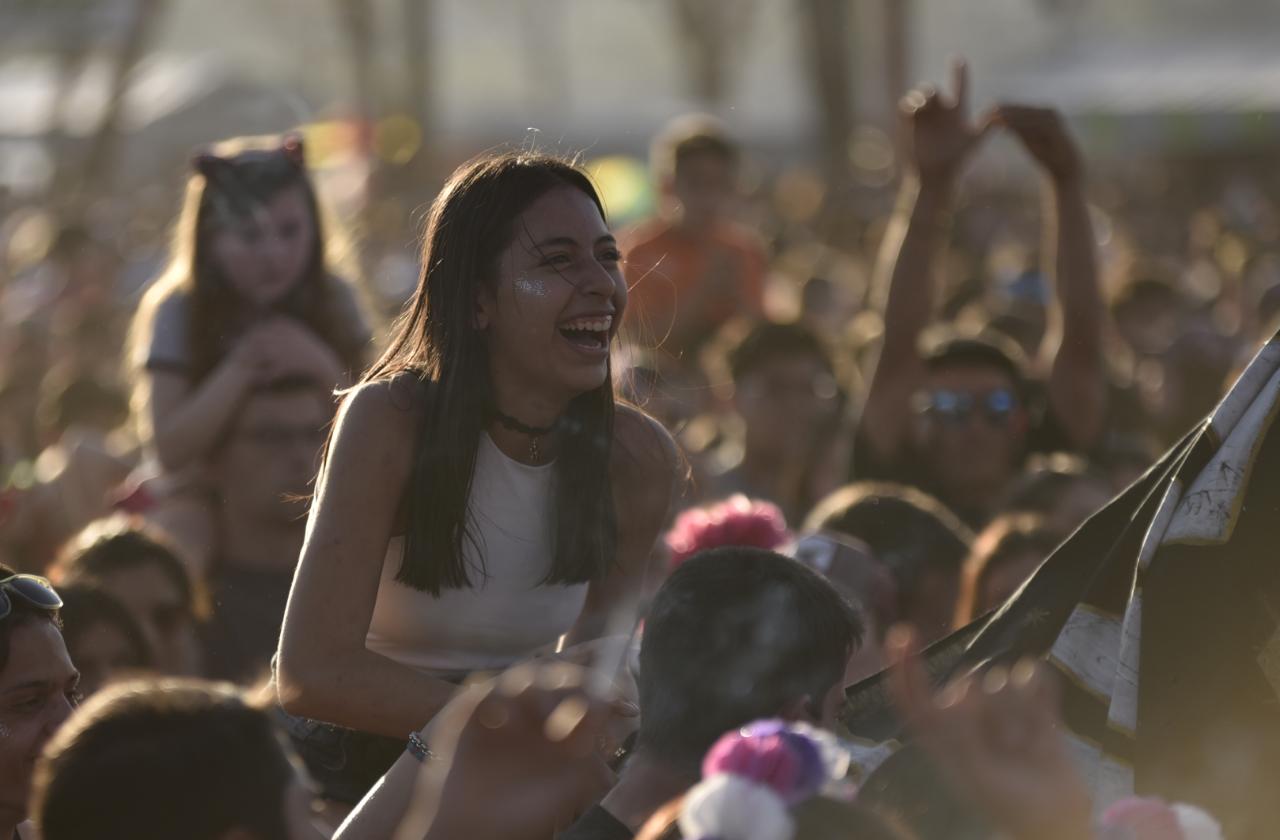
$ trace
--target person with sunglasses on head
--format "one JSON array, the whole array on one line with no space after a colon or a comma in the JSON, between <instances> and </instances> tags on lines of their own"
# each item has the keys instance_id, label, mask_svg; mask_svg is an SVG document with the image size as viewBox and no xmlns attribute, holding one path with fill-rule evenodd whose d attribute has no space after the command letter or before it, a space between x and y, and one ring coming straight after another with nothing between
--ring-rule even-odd
<instances>
[{"instance_id":1,"label":"person with sunglasses on head","mask_svg":"<svg viewBox=\"0 0 1280 840\"><path fill-rule=\"evenodd\" d=\"M1084 192L1084 165L1059 113L1049 109L1004 104L974 123L967 113L967 70L961 63L956 68L953 98L931 89L911 92L901 105L908 145L908 175L902 187L902 212L892 223L882 246L876 289L885 325L883 344L855 441L854 472L857 479L892 480L914 485L938 497L976 528L992 516L1030 451L1088 451L1099 441L1105 420L1106 382L1101 345L1105 309L1099 289L1094 239ZM921 344L934 313L939 292L934 274L960 172L983 138L997 126L1012 132L1046 175L1045 204L1049 211L1044 253L1053 260L1056 300L1038 359L1024 362L1014 343L991 336L950 335L922 350ZM1043 368L1049 371L1041 402L1029 374Z\"/></svg>"},{"instance_id":2,"label":"person with sunglasses on head","mask_svg":"<svg viewBox=\"0 0 1280 840\"><path fill-rule=\"evenodd\" d=\"M0 839L35 840L35 830L26 822L36 763L43 748L79 702L79 674L72 663L62 636L59 612L63 601L45 579L30 575L20 575L0 563Z\"/></svg>"},{"instance_id":3,"label":"person with sunglasses on head","mask_svg":"<svg viewBox=\"0 0 1280 840\"><path fill-rule=\"evenodd\" d=\"M176 539L200 574L210 565L214 548L216 502L206 467L248 393L276 379L302 376L327 389L349 385L362 369L370 336L353 287L333 272L336 232L322 215L300 136L225 140L193 159L169 265L145 294L131 328L130 363L136 388L133 401L143 440L162 471L156 485L157 507L148 514Z\"/></svg>"}]
</instances>

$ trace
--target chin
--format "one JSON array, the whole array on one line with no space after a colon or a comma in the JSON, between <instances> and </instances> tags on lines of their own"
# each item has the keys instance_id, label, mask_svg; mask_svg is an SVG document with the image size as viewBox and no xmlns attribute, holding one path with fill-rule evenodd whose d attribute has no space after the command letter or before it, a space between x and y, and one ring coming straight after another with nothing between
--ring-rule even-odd
<instances>
[{"instance_id":1,"label":"chin","mask_svg":"<svg viewBox=\"0 0 1280 840\"><path fill-rule=\"evenodd\" d=\"M557 378L559 387L574 397L594 390L603 386L610 381L608 367L602 364L598 369L582 369L571 371L567 371Z\"/></svg>"}]
</instances>

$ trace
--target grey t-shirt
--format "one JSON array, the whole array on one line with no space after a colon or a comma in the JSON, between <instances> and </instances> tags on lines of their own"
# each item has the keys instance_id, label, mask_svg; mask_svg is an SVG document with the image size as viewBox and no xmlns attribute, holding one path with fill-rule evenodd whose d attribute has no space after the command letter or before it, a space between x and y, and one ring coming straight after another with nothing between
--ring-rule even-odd
<instances>
[{"instance_id":1,"label":"grey t-shirt","mask_svg":"<svg viewBox=\"0 0 1280 840\"><path fill-rule=\"evenodd\" d=\"M189 374L192 362L189 345L189 315L190 303L188 293L178 292L163 300L158 307L152 326L152 332L142 364L147 370ZM337 317L335 323L343 330L345 346L360 346L368 343L372 336L353 289L349 284L335 277L330 277L330 292ZM228 345L233 342L238 335L228 336Z\"/></svg>"}]
</instances>

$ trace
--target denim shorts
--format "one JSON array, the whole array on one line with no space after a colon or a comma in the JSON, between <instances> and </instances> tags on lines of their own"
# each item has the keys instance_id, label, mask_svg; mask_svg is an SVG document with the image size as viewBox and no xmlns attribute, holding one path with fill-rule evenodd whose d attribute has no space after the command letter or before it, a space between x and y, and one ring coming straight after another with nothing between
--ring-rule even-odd
<instances>
[{"instance_id":1,"label":"denim shorts","mask_svg":"<svg viewBox=\"0 0 1280 840\"><path fill-rule=\"evenodd\" d=\"M292 716L277 707L274 711L278 723L287 735L325 798L355 805L390 768L405 750L407 739L397 739L342 727L306 718Z\"/></svg>"}]
</instances>

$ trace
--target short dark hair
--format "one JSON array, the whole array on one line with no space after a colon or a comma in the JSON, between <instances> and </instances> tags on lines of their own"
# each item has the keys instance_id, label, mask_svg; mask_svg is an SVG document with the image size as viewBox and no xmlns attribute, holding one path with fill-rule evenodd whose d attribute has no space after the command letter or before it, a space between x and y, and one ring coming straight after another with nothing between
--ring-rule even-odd
<instances>
[{"instance_id":1,"label":"short dark hair","mask_svg":"<svg viewBox=\"0 0 1280 840\"><path fill-rule=\"evenodd\" d=\"M113 625L128 642L132 658L131 667L140 668L150 667L152 653L143 632L129 610L120 601L105 590L94 584L82 582L59 587L58 591L64 604L61 614L63 622L63 634L69 648L73 648L82 635L103 623Z\"/></svg>"},{"instance_id":2,"label":"short dark hair","mask_svg":"<svg viewBox=\"0 0 1280 840\"><path fill-rule=\"evenodd\" d=\"M806 695L816 704L842 676L849 656L862 641L862 628L854 609L822 577L791 558L758 548L728 547L706 551L685 562L666 580L651 604L640 652L639 694L642 716L637 745L674 762L696 764L719 736L750 721L777 715L789 701Z\"/></svg>"},{"instance_id":3,"label":"short dark hair","mask_svg":"<svg viewBox=\"0 0 1280 840\"><path fill-rule=\"evenodd\" d=\"M739 382L746 376L773 359L800 356L815 358L830 373L834 373L834 364L831 351L819 334L807 325L797 322L786 323L766 320L757 323L728 351L727 358L729 371L734 381Z\"/></svg>"},{"instance_id":4,"label":"short dark hair","mask_svg":"<svg viewBox=\"0 0 1280 840\"><path fill-rule=\"evenodd\" d=\"M159 567L177 588L182 601L196 618L208 617L207 594L192 576L178 549L161 533L130 517L113 516L90 524L64 546L54 566L59 582L100 582L114 572L150 564Z\"/></svg>"},{"instance_id":5,"label":"short dark hair","mask_svg":"<svg viewBox=\"0 0 1280 840\"><path fill-rule=\"evenodd\" d=\"M52 739L36 769L32 810L46 840L69 840L87 837L128 837L142 840L181 837L191 840L216 840L237 827L263 838L287 836L284 812L285 792L297 773L290 754L264 711L251 707L232 686L171 679L125 683L108 688L88 700Z\"/></svg>"},{"instance_id":6,"label":"short dark hair","mask_svg":"<svg viewBox=\"0 0 1280 840\"><path fill-rule=\"evenodd\" d=\"M909 612L911 595L921 575L931 572L958 575L974 538L973 534L949 508L935 498L913 487L883 482L856 482L836 490L817 505L806 522L806 531L828 530L859 539L867 544L876 558L889 568L899 586L901 611Z\"/></svg>"},{"instance_id":7,"label":"short dark hair","mask_svg":"<svg viewBox=\"0 0 1280 840\"><path fill-rule=\"evenodd\" d=\"M673 177L688 159L698 155L709 154L719 158L731 165L736 165L740 156L740 148L723 122L717 118L706 114L686 114L670 121L655 138L651 146L651 163L656 173L661 177Z\"/></svg>"},{"instance_id":8,"label":"short dark hair","mask_svg":"<svg viewBox=\"0 0 1280 840\"><path fill-rule=\"evenodd\" d=\"M1028 365L1024 355L1014 340L994 330L989 329L973 335L963 333L953 328L943 326L928 330L922 340L922 356L927 370L936 371L959 366L979 366L998 369L1007 375L1019 395L1025 397Z\"/></svg>"},{"instance_id":9,"label":"short dark hair","mask_svg":"<svg viewBox=\"0 0 1280 840\"><path fill-rule=\"evenodd\" d=\"M10 612L0 622L0 673L7 665L10 657L12 632L18 627L41 620L48 621L60 629L62 625L60 611L43 609L27 603L23 598L10 597ZM13 576L18 572L0 562L0 580Z\"/></svg>"},{"instance_id":10,"label":"short dark hair","mask_svg":"<svg viewBox=\"0 0 1280 840\"><path fill-rule=\"evenodd\" d=\"M1119 287L1110 300L1110 309L1113 317L1121 317L1128 311L1147 306L1166 306L1176 309L1183 305L1183 299L1176 286L1176 278L1164 267L1153 264L1140 265L1130 280Z\"/></svg>"}]
</instances>

